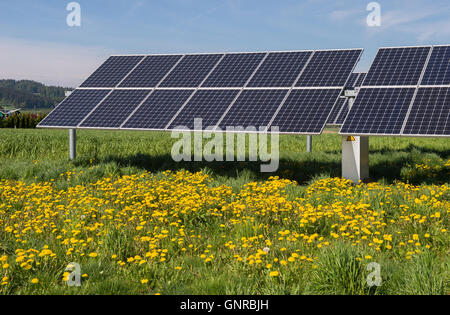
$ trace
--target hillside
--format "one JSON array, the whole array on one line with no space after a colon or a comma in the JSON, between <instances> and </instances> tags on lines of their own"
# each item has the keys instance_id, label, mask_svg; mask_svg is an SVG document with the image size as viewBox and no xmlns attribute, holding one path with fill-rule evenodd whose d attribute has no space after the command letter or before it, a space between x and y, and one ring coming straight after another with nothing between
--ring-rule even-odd
<instances>
[{"instance_id":1,"label":"hillside","mask_svg":"<svg viewBox=\"0 0 450 315\"><path fill-rule=\"evenodd\" d=\"M29 80L24 80L18 81L9 79L7 80L0 80L0 106L28 109L35 109L51 108L57 105L64 97L66 90L70 90L71 88L58 87L54 86L47 86L41 83Z\"/></svg>"}]
</instances>

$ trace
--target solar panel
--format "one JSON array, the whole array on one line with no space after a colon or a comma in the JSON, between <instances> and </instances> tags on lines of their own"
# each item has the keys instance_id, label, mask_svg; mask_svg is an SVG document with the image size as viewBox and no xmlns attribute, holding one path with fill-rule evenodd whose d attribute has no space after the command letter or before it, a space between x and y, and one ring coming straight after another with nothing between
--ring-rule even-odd
<instances>
[{"instance_id":1,"label":"solar panel","mask_svg":"<svg viewBox=\"0 0 450 315\"><path fill-rule=\"evenodd\" d=\"M351 88L360 87L362 84L366 75L365 73L352 73L349 79L346 84L346 88Z\"/></svg>"},{"instance_id":2,"label":"solar panel","mask_svg":"<svg viewBox=\"0 0 450 315\"><path fill-rule=\"evenodd\" d=\"M253 126L257 128L262 127L266 127L269 123L284 97L287 94L288 90L280 90L244 90L232 106L231 108L221 122L219 126L222 130L225 130L227 126L240 126L244 127Z\"/></svg>"},{"instance_id":3,"label":"solar panel","mask_svg":"<svg viewBox=\"0 0 450 315\"><path fill-rule=\"evenodd\" d=\"M359 77L359 73L352 73L349 78L346 84L346 87L355 87L356 81L357 81Z\"/></svg>"},{"instance_id":4,"label":"solar panel","mask_svg":"<svg viewBox=\"0 0 450 315\"><path fill-rule=\"evenodd\" d=\"M349 111L348 98L340 97L337 102L333 108L327 121L327 124L330 125L337 126L342 125ZM360 87L365 77L366 73L352 73L348 80L346 84L346 89L354 89Z\"/></svg>"},{"instance_id":5,"label":"solar panel","mask_svg":"<svg viewBox=\"0 0 450 315\"><path fill-rule=\"evenodd\" d=\"M111 56L85 81L81 85L81 87L106 87L108 88L115 87L144 57L142 56Z\"/></svg>"},{"instance_id":6,"label":"solar panel","mask_svg":"<svg viewBox=\"0 0 450 315\"><path fill-rule=\"evenodd\" d=\"M160 87L198 87L204 80L221 58L222 58L223 54L200 54L198 55L186 55L161 84Z\"/></svg>"},{"instance_id":7,"label":"solar panel","mask_svg":"<svg viewBox=\"0 0 450 315\"><path fill-rule=\"evenodd\" d=\"M91 89L89 90L76 90L62 102L47 116L39 123L38 127L44 127L48 126L55 127L76 127L83 119L111 90L97 90Z\"/></svg>"},{"instance_id":8,"label":"solar panel","mask_svg":"<svg viewBox=\"0 0 450 315\"><path fill-rule=\"evenodd\" d=\"M353 70L361 55L362 50L353 49L355 50L342 50L316 51L301 76L296 85L298 87L344 87L349 75Z\"/></svg>"},{"instance_id":9,"label":"solar panel","mask_svg":"<svg viewBox=\"0 0 450 315\"><path fill-rule=\"evenodd\" d=\"M186 102L193 92L192 90L155 90L136 111L122 127L126 129L152 129L163 130L181 107Z\"/></svg>"},{"instance_id":10,"label":"solar panel","mask_svg":"<svg viewBox=\"0 0 450 315\"><path fill-rule=\"evenodd\" d=\"M116 128L120 127L122 123L141 102L149 94L149 90L115 90L90 114L87 117L80 125L80 127L99 128Z\"/></svg>"},{"instance_id":11,"label":"solar panel","mask_svg":"<svg viewBox=\"0 0 450 315\"><path fill-rule=\"evenodd\" d=\"M325 126L328 116L341 92L341 89L300 89L296 90L292 90L289 96L284 103L273 121L270 127L278 126L280 132L285 133L320 134Z\"/></svg>"},{"instance_id":12,"label":"solar panel","mask_svg":"<svg viewBox=\"0 0 450 315\"><path fill-rule=\"evenodd\" d=\"M359 77L358 78L352 87L361 87L365 79L366 75L366 73L359 73Z\"/></svg>"},{"instance_id":13,"label":"solar panel","mask_svg":"<svg viewBox=\"0 0 450 315\"><path fill-rule=\"evenodd\" d=\"M202 118L202 125L204 129L210 126L215 126L239 92L237 89L233 90L229 89L230 90L198 90L187 104L183 108L170 125L168 129L186 129L186 126L190 130L194 130L194 119L197 118Z\"/></svg>"},{"instance_id":14,"label":"solar panel","mask_svg":"<svg viewBox=\"0 0 450 315\"><path fill-rule=\"evenodd\" d=\"M307 51L309 52L282 52L270 53L264 61L249 83L247 87L291 87L310 57L313 52Z\"/></svg>"},{"instance_id":15,"label":"solar panel","mask_svg":"<svg viewBox=\"0 0 450 315\"><path fill-rule=\"evenodd\" d=\"M209 76L202 86L203 87L243 87L262 60L266 54L262 53L236 53L232 54L227 54L214 70Z\"/></svg>"},{"instance_id":16,"label":"solar panel","mask_svg":"<svg viewBox=\"0 0 450 315\"><path fill-rule=\"evenodd\" d=\"M364 86L394 86L417 85L425 65L431 47L411 47L409 48L383 48L379 50L367 76L364 82Z\"/></svg>"},{"instance_id":17,"label":"solar panel","mask_svg":"<svg viewBox=\"0 0 450 315\"><path fill-rule=\"evenodd\" d=\"M120 85L120 87L155 87L164 77L173 66L179 61L182 56L180 55L155 55L153 56L147 56L127 77Z\"/></svg>"},{"instance_id":18,"label":"solar panel","mask_svg":"<svg viewBox=\"0 0 450 315\"><path fill-rule=\"evenodd\" d=\"M345 98L339 98L335 105L331 111L329 118L328 116L327 124L330 125L337 125L338 123L336 121L343 108L343 107L347 105L347 99Z\"/></svg>"},{"instance_id":19,"label":"solar panel","mask_svg":"<svg viewBox=\"0 0 450 315\"><path fill-rule=\"evenodd\" d=\"M450 85L450 46L434 46L433 50L429 61L421 85Z\"/></svg>"},{"instance_id":20,"label":"solar panel","mask_svg":"<svg viewBox=\"0 0 450 315\"><path fill-rule=\"evenodd\" d=\"M420 88L418 91L405 126L404 134L411 135L450 135L450 87L441 88Z\"/></svg>"},{"instance_id":21,"label":"solar panel","mask_svg":"<svg viewBox=\"0 0 450 315\"><path fill-rule=\"evenodd\" d=\"M342 125L344 122L349 112L349 99L346 99L346 100L342 106L340 111L334 122L334 125Z\"/></svg>"},{"instance_id":22,"label":"solar panel","mask_svg":"<svg viewBox=\"0 0 450 315\"><path fill-rule=\"evenodd\" d=\"M350 134L355 135L368 134L399 135L401 132L402 126L407 114L409 106L412 100L416 88L362 88L359 92L357 97L348 115L340 132L342 134Z\"/></svg>"}]
</instances>

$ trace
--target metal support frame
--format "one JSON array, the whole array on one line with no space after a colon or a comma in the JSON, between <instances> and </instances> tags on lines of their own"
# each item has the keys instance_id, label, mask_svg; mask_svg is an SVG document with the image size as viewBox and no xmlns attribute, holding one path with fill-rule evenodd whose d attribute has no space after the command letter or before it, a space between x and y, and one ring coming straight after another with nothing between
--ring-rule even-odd
<instances>
[{"instance_id":1,"label":"metal support frame","mask_svg":"<svg viewBox=\"0 0 450 315\"><path fill-rule=\"evenodd\" d=\"M306 139L307 152L310 153L312 152L312 135L308 135L307 134Z\"/></svg>"},{"instance_id":2,"label":"metal support frame","mask_svg":"<svg viewBox=\"0 0 450 315\"><path fill-rule=\"evenodd\" d=\"M69 159L71 160L75 160L76 158L76 129L69 129Z\"/></svg>"}]
</instances>

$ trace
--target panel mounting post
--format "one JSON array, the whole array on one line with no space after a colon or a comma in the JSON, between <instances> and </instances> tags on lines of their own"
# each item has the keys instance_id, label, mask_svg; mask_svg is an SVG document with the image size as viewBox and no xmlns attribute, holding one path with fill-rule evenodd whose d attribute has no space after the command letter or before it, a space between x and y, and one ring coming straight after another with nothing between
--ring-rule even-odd
<instances>
[{"instance_id":1,"label":"panel mounting post","mask_svg":"<svg viewBox=\"0 0 450 315\"><path fill-rule=\"evenodd\" d=\"M69 159L71 160L75 160L76 158L76 129L69 129Z\"/></svg>"},{"instance_id":2,"label":"panel mounting post","mask_svg":"<svg viewBox=\"0 0 450 315\"><path fill-rule=\"evenodd\" d=\"M351 180L356 184L369 178L369 136L344 136L342 139L342 177L346 179ZM350 109L354 101L354 97L350 97L348 102Z\"/></svg>"},{"instance_id":3,"label":"panel mounting post","mask_svg":"<svg viewBox=\"0 0 450 315\"><path fill-rule=\"evenodd\" d=\"M312 152L312 137L311 135L307 135L306 138L307 142L306 146L307 144L307 152L310 153Z\"/></svg>"},{"instance_id":4,"label":"panel mounting post","mask_svg":"<svg viewBox=\"0 0 450 315\"><path fill-rule=\"evenodd\" d=\"M356 184L369 178L369 137L365 136L364 137L354 136L344 136L342 139L342 177L346 179L351 180Z\"/></svg>"}]
</instances>

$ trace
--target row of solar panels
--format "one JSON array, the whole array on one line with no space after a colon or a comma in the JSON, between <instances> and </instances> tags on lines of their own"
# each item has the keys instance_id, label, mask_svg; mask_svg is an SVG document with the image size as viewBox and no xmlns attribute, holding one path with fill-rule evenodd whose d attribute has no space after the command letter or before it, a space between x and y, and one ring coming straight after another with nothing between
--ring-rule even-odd
<instances>
[{"instance_id":1,"label":"row of solar panels","mask_svg":"<svg viewBox=\"0 0 450 315\"><path fill-rule=\"evenodd\" d=\"M96 71L67 99L42 121L38 127L138 129L160 130L193 129L193 118L202 118L204 127L247 126L279 127L282 133L320 134L325 125L340 125L346 116L340 133L352 135L407 135L450 136L450 46L412 47L384 48L380 49L367 75L350 76L363 50L344 50L188 55L114 56L109 59ZM347 101L340 97L345 86L357 86L363 84L349 113Z\"/></svg>"},{"instance_id":2,"label":"row of solar panels","mask_svg":"<svg viewBox=\"0 0 450 315\"><path fill-rule=\"evenodd\" d=\"M202 129L215 126L225 129L226 127L241 126L245 128L251 126L268 128L276 125L282 133L307 133L320 134L332 108L341 93L341 89L297 89L291 91L287 89L253 90L223 89L199 90L195 91L179 89L159 90L150 91L140 89L128 90L91 89L93 90L76 90L42 122L39 126L51 126L59 128L98 128L156 130L194 130L194 118L202 118Z\"/></svg>"},{"instance_id":3,"label":"row of solar panels","mask_svg":"<svg viewBox=\"0 0 450 315\"><path fill-rule=\"evenodd\" d=\"M361 48L351 50L329 50L285 52L245 53L171 55L112 56L91 75L80 87L85 88L118 88L195 88L199 87L212 88L227 87L231 88L252 87L290 87L294 85L298 87L339 87L344 86L362 52Z\"/></svg>"},{"instance_id":4,"label":"row of solar panels","mask_svg":"<svg viewBox=\"0 0 450 315\"><path fill-rule=\"evenodd\" d=\"M425 46L417 47L384 48L380 49L366 77L355 101L339 133L346 135L394 135L417 136L450 136L450 46Z\"/></svg>"},{"instance_id":5,"label":"row of solar panels","mask_svg":"<svg viewBox=\"0 0 450 315\"><path fill-rule=\"evenodd\" d=\"M47 117L40 123L38 127L132 129L147 130L195 130L194 118L202 118L202 128L251 127L267 129L274 125L283 133L320 134L325 126L330 113L346 85L358 83L348 79L363 52L359 49L345 50L225 54L133 56L112 56Z\"/></svg>"}]
</instances>

